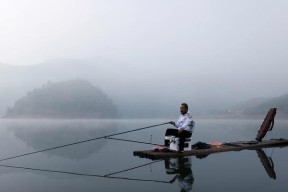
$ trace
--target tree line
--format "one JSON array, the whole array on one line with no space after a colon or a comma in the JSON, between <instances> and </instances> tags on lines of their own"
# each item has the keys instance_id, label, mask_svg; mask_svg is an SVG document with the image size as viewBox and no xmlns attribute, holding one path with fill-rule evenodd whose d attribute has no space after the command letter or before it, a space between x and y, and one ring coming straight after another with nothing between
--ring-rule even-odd
<instances>
[{"instance_id":1,"label":"tree line","mask_svg":"<svg viewBox=\"0 0 288 192\"><path fill-rule=\"evenodd\" d=\"M8 107L5 117L10 118L19 118L23 117L34 118L41 118L45 117L50 118L113 118L117 117L117 108L114 104L112 100L100 89L94 86L86 80L80 79L74 79L72 80L64 81L56 83L49 82L44 85L40 88L35 89L29 92L22 98L15 102L14 107Z\"/></svg>"}]
</instances>

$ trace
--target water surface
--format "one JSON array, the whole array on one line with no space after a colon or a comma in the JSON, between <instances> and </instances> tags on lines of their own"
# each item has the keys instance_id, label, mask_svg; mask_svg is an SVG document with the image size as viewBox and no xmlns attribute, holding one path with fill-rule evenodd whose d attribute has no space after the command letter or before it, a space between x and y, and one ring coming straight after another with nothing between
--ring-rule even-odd
<instances>
[{"instance_id":1,"label":"water surface","mask_svg":"<svg viewBox=\"0 0 288 192\"><path fill-rule=\"evenodd\" d=\"M0 182L2 191L28 191L107 191L135 191L139 192L154 191L223 191L287 191L288 169L287 161L288 157L287 148L271 148L260 151L250 150L238 152L229 152L210 155L204 158L191 157L186 159L170 159L158 161L154 161L133 156L133 151L151 149L151 145L104 139L93 141L71 146L4 161L0 161ZM0 120L0 159L79 141L113 134L125 131L162 123L169 120L148 120ZM200 141L208 143L214 141L225 142L249 140L253 141L263 120L240 120L198 119L193 136L193 143ZM128 139L162 144L165 131L169 124L157 127L120 135L116 138ZM276 120L273 132L267 134L266 138L288 138L287 120ZM271 171L264 169L262 155L270 161L273 161L274 167ZM186 178L186 185L182 183Z\"/></svg>"}]
</instances>

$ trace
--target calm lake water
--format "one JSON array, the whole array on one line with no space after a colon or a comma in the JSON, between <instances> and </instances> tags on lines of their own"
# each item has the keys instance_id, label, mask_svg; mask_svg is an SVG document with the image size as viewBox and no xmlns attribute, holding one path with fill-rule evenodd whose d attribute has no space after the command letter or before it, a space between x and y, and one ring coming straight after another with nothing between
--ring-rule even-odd
<instances>
[{"instance_id":1,"label":"calm lake water","mask_svg":"<svg viewBox=\"0 0 288 192\"><path fill-rule=\"evenodd\" d=\"M140 150L153 149L151 145L104 139L89 142L8 160L0 162L0 185L1 191L14 192L48 191L59 192L67 191L71 192L82 191L88 192L103 191L135 191L139 192L156 191L174 192L179 191L242 191L287 191L288 175L288 148L271 148L260 151L250 150L212 154L204 158L193 157L182 159L171 159L156 161L133 156L133 151ZM148 120L0 120L0 159L79 141L112 134L165 122L169 120ZM194 143L200 141L209 143L214 141L225 142L249 140L253 141L263 120L238 120L196 119L195 130L192 137ZM157 127L120 135L114 137L162 144L165 131L169 124ZM265 139L276 138L288 138L288 120L276 120L273 132L266 135ZM274 170L265 170L260 158L264 154L273 161Z\"/></svg>"}]
</instances>

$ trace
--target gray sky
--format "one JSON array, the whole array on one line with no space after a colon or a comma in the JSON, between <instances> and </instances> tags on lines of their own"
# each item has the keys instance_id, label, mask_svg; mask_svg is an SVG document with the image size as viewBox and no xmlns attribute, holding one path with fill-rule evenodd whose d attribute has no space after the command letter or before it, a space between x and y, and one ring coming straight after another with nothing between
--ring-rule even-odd
<instances>
[{"instance_id":1,"label":"gray sky","mask_svg":"<svg viewBox=\"0 0 288 192\"><path fill-rule=\"evenodd\" d=\"M201 68L206 69L231 66L232 65L237 69L247 65L252 66L253 69L263 65L263 62L282 66L287 61L288 35L288 1L284 0L197 0L183 0L179 1L169 0L148 0L142 1L126 0L10 0L0 0L0 62L5 63L21 65L33 64L56 58L79 58L112 57L118 59L135 61L142 60L146 62L150 60L167 61L194 63L199 63Z\"/></svg>"},{"instance_id":2,"label":"gray sky","mask_svg":"<svg viewBox=\"0 0 288 192\"><path fill-rule=\"evenodd\" d=\"M179 1L171 0L59 0L0 0L0 63L19 65L28 65L40 63L55 58L66 58L91 60L101 58L129 63L130 76L135 70L144 74L158 73L160 78L164 82L169 79L173 90L176 86L179 90L192 89L197 90L193 94L203 93L208 99L213 92L215 97L234 93L233 97L246 98L261 96L275 96L287 93L288 72L288 0L183 0ZM124 70L122 65L120 69L115 65L112 70ZM183 82L189 75L194 78L187 78L187 82ZM249 92L249 96L243 96ZM192 87L184 86L188 84Z\"/></svg>"}]
</instances>

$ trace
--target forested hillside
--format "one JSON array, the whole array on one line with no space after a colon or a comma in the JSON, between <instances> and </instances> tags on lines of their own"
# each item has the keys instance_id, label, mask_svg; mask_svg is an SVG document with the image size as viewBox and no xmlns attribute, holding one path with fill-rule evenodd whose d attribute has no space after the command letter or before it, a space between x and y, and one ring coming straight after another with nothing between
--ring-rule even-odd
<instances>
[{"instance_id":1,"label":"forested hillside","mask_svg":"<svg viewBox=\"0 0 288 192\"><path fill-rule=\"evenodd\" d=\"M213 114L213 115L229 117L253 117L265 117L270 108L277 108L277 117L288 118L288 94L286 94L281 96L272 98L255 98L247 101L243 103L227 109L222 111L218 111Z\"/></svg>"},{"instance_id":2,"label":"forested hillside","mask_svg":"<svg viewBox=\"0 0 288 192\"><path fill-rule=\"evenodd\" d=\"M115 118L117 115L117 109L112 100L104 93L98 88L94 86L86 80L76 79L74 80L64 81L56 83L49 82L41 87L29 92L23 97L17 101L13 107L8 107L5 117L10 118Z\"/></svg>"}]
</instances>

